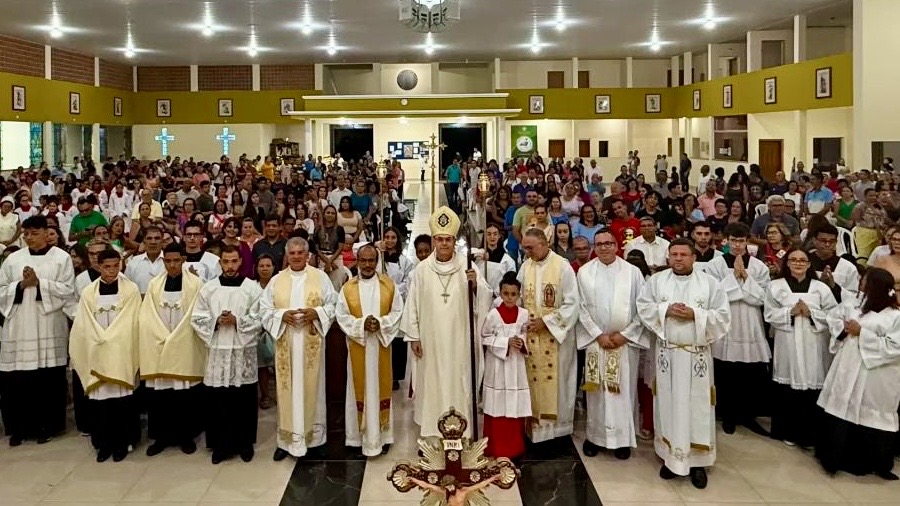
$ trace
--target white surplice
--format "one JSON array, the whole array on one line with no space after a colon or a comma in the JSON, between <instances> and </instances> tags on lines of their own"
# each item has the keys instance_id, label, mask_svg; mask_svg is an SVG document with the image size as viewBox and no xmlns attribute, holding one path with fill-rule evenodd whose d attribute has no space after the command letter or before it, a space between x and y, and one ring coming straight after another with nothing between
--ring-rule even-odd
<instances>
[{"instance_id":1,"label":"white surplice","mask_svg":"<svg viewBox=\"0 0 900 506\"><path fill-rule=\"evenodd\" d=\"M221 280L217 278L206 283L200 290L192 313L191 322L196 334L207 346L209 350L203 384L212 387L237 387L258 382L257 355L256 345L261 335L261 322L259 312L259 301L262 291L255 281L245 278L239 286L223 286ZM217 320L224 310L228 310L237 320L236 326L217 326Z\"/></svg>"},{"instance_id":2,"label":"white surplice","mask_svg":"<svg viewBox=\"0 0 900 506\"><path fill-rule=\"evenodd\" d=\"M898 432L898 418L897 407L900 400L900 313L898 309L888 308L876 313L872 311L862 316L856 300L841 305L829 318L832 336L831 348L836 354L817 402L827 413L854 424L884 431ZM843 330L843 323L848 320L856 320L860 323L861 331L858 337L847 336L839 342L836 338Z\"/></svg>"},{"instance_id":3,"label":"white surplice","mask_svg":"<svg viewBox=\"0 0 900 506\"><path fill-rule=\"evenodd\" d=\"M842 301L855 299L858 293L860 281L860 277L856 265L841 257L833 270L832 275L835 284L840 287L841 302ZM821 277L822 271L817 269L816 275ZM871 260L868 264L871 265Z\"/></svg>"},{"instance_id":4,"label":"white surplice","mask_svg":"<svg viewBox=\"0 0 900 506\"><path fill-rule=\"evenodd\" d=\"M794 292L784 278L771 281L765 303L765 319L773 328L774 342L773 381L798 390L821 389L832 362L833 352L829 350L829 333L828 317L838 306L830 289L822 282L812 279L806 292ZM802 299L810 310L810 317L800 316L791 316L792 309Z\"/></svg>"},{"instance_id":5,"label":"white surplice","mask_svg":"<svg viewBox=\"0 0 900 506\"><path fill-rule=\"evenodd\" d=\"M500 282L507 271L516 271L516 266L515 262L508 254L504 254L499 262L491 261L487 261L487 265L485 268L485 259L479 259L474 262L475 266L484 274L486 272L485 278L489 286L491 287L495 294L499 294ZM480 254L484 254L485 250L472 248L472 252L476 257Z\"/></svg>"},{"instance_id":6,"label":"white surplice","mask_svg":"<svg viewBox=\"0 0 900 506\"><path fill-rule=\"evenodd\" d=\"M574 411L577 386L576 340L573 329L578 318L579 306L578 287L574 271L566 259L561 259L564 263L560 269L560 286L555 289L557 296L557 309L542 318L548 330L558 342L557 354L558 396L557 420L541 420L530 423L530 440L536 443L573 434ZM536 262L532 258L525 261L518 274L518 279L525 287L525 263L534 262L537 273L535 282L537 297L542 298L546 284L542 278L543 268L552 257L562 257L551 251L544 259Z\"/></svg>"},{"instance_id":7,"label":"white surplice","mask_svg":"<svg viewBox=\"0 0 900 506\"><path fill-rule=\"evenodd\" d=\"M54 246L42 254L34 254L27 248L21 249L9 255L0 268L0 312L6 319L0 331L0 370L5 372L64 366L68 363L68 348L69 330L67 317L63 310L67 305L71 306L76 297L74 293L74 272L71 259L68 253ZM16 302L17 285L23 279L23 268L31 266L39 280L39 286L21 289L21 300Z\"/></svg>"},{"instance_id":8,"label":"white surplice","mask_svg":"<svg viewBox=\"0 0 900 506\"><path fill-rule=\"evenodd\" d=\"M716 455L713 364L709 345L723 337L730 329L730 311L727 297L714 278L695 269L690 275L677 275L670 269L649 277L637 301L638 314L644 325L657 337L656 350L656 387L654 403L655 449L658 456L664 460L667 468L679 475L686 476L692 467L708 467L714 463ZM694 310L694 320L687 321L666 317L669 304L680 302Z\"/></svg>"},{"instance_id":9,"label":"white surplice","mask_svg":"<svg viewBox=\"0 0 900 506\"><path fill-rule=\"evenodd\" d=\"M730 329L724 339L715 341L712 345L712 354L715 359L731 362L753 363L767 362L772 358L763 325L762 310L770 280L770 273L768 268L763 262L752 256L743 256L747 278L742 281L738 280L728 262L735 259L731 254L715 258L706 264L705 272L717 280L728 298L731 315Z\"/></svg>"},{"instance_id":10,"label":"white surplice","mask_svg":"<svg viewBox=\"0 0 900 506\"><path fill-rule=\"evenodd\" d=\"M528 311L519 306L516 321L507 325L496 308L490 311L482 327L481 336L486 351L483 392L483 411L486 416L513 418L526 418L532 415L530 388L526 372L525 355L521 352L509 350L509 339L516 337L525 341L525 327L528 321Z\"/></svg>"},{"instance_id":11,"label":"white surplice","mask_svg":"<svg viewBox=\"0 0 900 506\"><path fill-rule=\"evenodd\" d=\"M185 261L183 265L183 270L189 270L193 267L196 272L196 275L205 283L220 276L223 273L220 265L219 257L212 253L204 251L199 261Z\"/></svg>"},{"instance_id":12,"label":"white surplice","mask_svg":"<svg viewBox=\"0 0 900 506\"><path fill-rule=\"evenodd\" d=\"M399 324L403 309L403 301L398 289L394 294L390 311L387 315L381 316L381 294L380 285L377 275L367 279L360 276L358 285L362 317L356 318L351 314L344 291L339 295L335 311L335 319L348 338L365 347L365 393L364 406L365 432L361 434L358 419L351 358L347 357L347 377L345 411L346 446L362 447L362 453L366 456L373 457L380 454L384 445L393 444L393 404L390 409L389 422L382 430L379 417L380 399L379 384L379 347L389 348L399 329ZM379 323L379 330L375 332L365 332L364 323L368 316L375 317Z\"/></svg>"},{"instance_id":13,"label":"white surplice","mask_svg":"<svg viewBox=\"0 0 900 506\"><path fill-rule=\"evenodd\" d=\"M420 435L425 437L441 435L437 428L437 420L452 407L469 420L465 435L471 438L473 393L470 359L472 343L469 330L469 291L466 276L466 259L457 253L448 262L439 262L433 252L428 258L418 264L412 273L408 296L401 321L401 327L406 342L420 342L423 356L412 360L414 373L411 381L414 388L414 420L420 427ZM476 392L481 381L483 357L480 335L482 324L491 306L491 288L477 270L477 290L475 301L475 341L474 346L476 366L475 376Z\"/></svg>"},{"instance_id":14,"label":"white surplice","mask_svg":"<svg viewBox=\"0 0 900 506\"><path fill-rule=\"evenodd\" d=\"M606 362L608 350L600 349L596 339L603 333L620 332L628 341L619 348L619 367L618 392L609 392L602 384L594 391L586 392L587 406L586 437L590 442L607 449L627 447L636 447L635 411L637 406L637 382L641 349L649 348L649 338L637 316L636 302L645 281L639 269L622 259L617 257L609 266L595 258L579 269L577 276L580 306L578 323L575 328L578 349L594 348L593 352L599 352L599 366L602 373Z\"/></svg>"},{"instance_id":15,"label":"white surplice","mask_svg":"<svg viewBox=\"0 0 900 506\"><path fill-rule=\"evenodd\" d=\"M279 273L279 275L291 276L291 285L290 308L276 308L274 302L275 278L269 282L260 301L260 312L263 322L263 327L275 340L283 338L291 339L291 361L293 365L291 378L292 410L291 416L295 433L295 440L287 440L282 435L282 431L277 431L277 446L296 457L305 456L308 449L322 445L326 442L327 431L326 422L326 413L325 338L334 320L338 295L331 281L323 271L307 265L302 271L295 271L289 268ZM313 276L317 277L312 282L317 282L321 292L322 305L313 308L319 317L312 323L323 340L318 359L319 364L316 400L316 411L311 429L305 427L304 398L306 342L307 326L289 326L281 320L285 312L294 309L307 309L304 285ZM308 442L302 435L312 432L312 437Z\"/></svg>"}]
</instances>

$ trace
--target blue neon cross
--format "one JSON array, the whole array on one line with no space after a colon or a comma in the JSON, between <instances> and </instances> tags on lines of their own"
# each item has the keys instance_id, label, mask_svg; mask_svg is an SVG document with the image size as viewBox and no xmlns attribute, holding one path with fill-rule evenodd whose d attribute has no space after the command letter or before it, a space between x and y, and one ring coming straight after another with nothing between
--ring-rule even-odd
<instances>
[{"instance_id":1,"label":"blue neon cross","mask_svg":"<svg viewBox=\"0 0 900 506\"><path fill-rule=\"evenodd\" d=\"M161 131L160 135L155 136L154 139L161 144L161 151L162 157L168 156L168 151L169 143L175 140L175 136L169 134L167 128L163 127Z\"/></svg>"},{"instance_id":2,"label":"blue neon cross","mask_svg":"<svg viewBox=\"0 0 900 506\"><path fill-rule=\"evenodd\" d=\"M216 139L222 143L222 147L223 155L228 155L229 151L230 143L236 140L236 135L229 133L229 127L223 127L222 134L217 135Z\"/></svg>"}]
</instances>

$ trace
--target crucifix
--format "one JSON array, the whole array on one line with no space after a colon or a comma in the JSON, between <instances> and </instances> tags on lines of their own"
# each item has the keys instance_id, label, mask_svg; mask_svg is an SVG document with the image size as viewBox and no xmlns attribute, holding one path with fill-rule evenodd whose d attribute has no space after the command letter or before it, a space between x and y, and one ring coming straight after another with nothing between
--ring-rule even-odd
<instances>
[{"instance_id":1,"label":"crucifix","mask_svg":"<svg viewBox=\"0 0 900 506\"><path fill-rule=\"evenodd\" d=\"M155 141L159 142L161 146L161 154L163 158L168 156L168 151L169 143L175 140L175 136L168 133L168 129L164 126L161 130L160 134L154 137Z\"/></svg>"},{"instance_id":2,"label":"crucifix","mask_svg":"<svg viewBox=\"0 0 900 506\"><path fill-rule=\"evenodd\" d=\"M223 127L222 133L216 136L217 140L222 143L222 153L227 156L229 153L230 143L236 141L236 136L230 132L229 127Z\"/></svg>"},{"instance_id":3,"label":"crucifix","mask_svg":"<svg viewBox=\"0 0 900 506\"><path fill-rule=\"evenodd\" d=\"M418 486L427 492L422 504L434 504L436 499L445 501L449 504L483 504L486 499L481 490L492 484L504 489L511 488L520 475L519 471L508 458L490 459L483 455L489 439L485 438L473 443L470 438L463 437L468 424L466 418L452 408L440 417L437 424L442 438L421 438L418 442L422 457L417 465L404 462L397 463L387 477L397 491L407 492Z\"/></svg>"},{"instance_id":4,"label":"crucifix","mask_svg":"<svg viewBox=\"0 0 900 506\"><path fill-rule=\"evenodd\" d=\"M431 196L432 208L438 208L435 199L435 191L437 178L435 172L435 157L437 154L437 150L442 150L447 147L443 142L439 143L437 141L437 137L433 132L430 138L431 142L425 146L429 151L429 156L431 160L432 182L431 189L432 187Z\"/></svg>"}]
</instances>

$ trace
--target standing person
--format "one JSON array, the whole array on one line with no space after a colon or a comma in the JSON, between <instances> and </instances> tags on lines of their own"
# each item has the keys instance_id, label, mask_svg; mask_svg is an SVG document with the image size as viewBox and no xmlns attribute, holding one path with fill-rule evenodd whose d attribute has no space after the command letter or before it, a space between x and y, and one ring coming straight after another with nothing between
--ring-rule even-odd
<instances>
[{"instance_id":1,"label":"standing person","mask_svg":"<svg viewBox=\"0 0 900 506\"><path fill-rule=\"evenodd\" d=\"M829 319L831 334L830 349L837 354L824 382L818 405L825 410L822 437L816 447L816 457L829 475L842 470L858 475L873 473L886 480L895 481L899 479L891 470L894 464L893 448L898 428L897 406L900 401L900 391L897 387L897 379L900 373L900 310L894 291L894 279L889 272L879 268L870 268L864 277L861 300L848 301Z\"/></svg>"},{"instance_id":2,"label":"standing person","mask_svg":"<svg viewBox=\"0 0 900 506\"><path fill-rule=\"evenodd\" d=\"M717 257L722 256L722 252L714 248L711 243L713 238L711 224L706 221L700 221L695 223L691 233L691 237L694 242L696 254L695 268L705 272L706 264Z\"/></svg>"},{"instance_id":3,"label":"standing person","mask_svg":"<svg viewBox=\"0 0 900 506\"><path fill-rule=\"evenodd\" d=\"M207 347L208 353L203 382L208 400L206 436L208 446L212 451L212 464L218 464L238 454L244 462L252 461L257 434L258 411L257 400L257 344L261 328L259 301L262 291L257 283L240 275L241 260L239 249L233 246L224 246L220 260L222 275L206 283L200 290L191 315L191 323L197 335Z\"/></svg>"},{"instance_id":4,"label":"standing person","mask_svg":"<svg viewBox=\"0 0 900 506\"><path fill-rule=\"evenodd\" d=\"M635 238L625 246L625 255L634 250L638 250L642 252L647 263L652 272L657 272L660 270L667 268L667 258L669 241L663 238L657 236L657 221L651 216L644 216L639 219L640 236Z\"/></svg>"},{"instance_id":5,"label":"standing person","mask_svg":"<svg viewBox=\"0 0 900 506\"><path fill-rule=\"evenodd\" d=\"M323 271L308 266L309 248L307 241L301 238L291 238L286 244L286 254L289 268L282 270L267 285L260 302L260 311L265 329L275 340L276 393L278 410L277 429L277 446L273 458L278 462L290 455L300 458L326 442L325 361L325 337L333 322L338 295L331 281Z\"/></svg>"},{"instance_id":6,"label":"standing person","mask_svg":"<svg viewBox=\"0 0 900 506\"><path fill-rule=\"evenodd\" d=\"M127 278L137 284L142 296L146 294L150 281L165 271L165 260L162 251L162 229L152 224L143 230L143 244L144 253L132 257L127 263L125 270L125 274Z\"/></svg>"},{"instance_id":7,"label":"standing person","mask_svg":"<svg viewBox=\"0 0 900 506\"><path fill-rule=\"evenodd\" d=\"M811 267L817 274L820 280L829 286L839 303L845 300L850 300L856 297L859 285L859 272L853 263L836 255L836 246L838 239L838 232L836 227L830 224L826 224L816 231L813 241L814 248L810 256Z\"/></svg>"},{"instance_id":8,"label":"standing person","mask_svg":"<svg viewBox=\"0 0 900 506\"><path fill-rule=\"evenodd\" d=\"M88 400L88 405L92 415L91 442L97 452L96 462L105 462L111 456L116 463L127 457L130 445L135 445L140 438L140 414L133 394L138 382L138 326L141 300L138 287L121 273L121 256L115 250L107 249L98 255L100 278L91 283L83 292L74 318L70 339L70 352L73 368L77 371Z\"/></svg>"},{"instance_id":9,"label":"standing person","mask_svg":"<svg viewBox=\"0 0 900 506\"><path fill-rule=\"evenodd\" d=\"M715 417L710 345L728 332L731 319L727 296L713 277L694 269L696 255L691 242L686 239L676 239L669 244L669 269L651 276L642 290L637 302L638 315L643 323L656 337L656 391L654 407L655 452L665 462L660 470L660 478L667 480L690 474L692 484L699 489L707 486L706 467L713 466L716 456L715 433Z\"/></svg>"},{"instance_id":10,"label":"standing person","mask_svg":"<svg viewBox=\"0 0 900 506\"><path fill-rule=\"evenodd\" d=\"M47 443L52 436L64 430L66 421L67 384L66 373L68 333L68 321L63 308L73 300L74 272L71 258L68 253L48 243L46 217L33 215L22 223L23 237L27 247L11 253L0 266L0 313L6 318L0 331L0 409L11 447L19 446L26 439L36 439L40 443Z\"/></svg>"},{"instance_id":11,"label":"standing person","mask_svg":"<svg viewBox=\"0 0 900 506\"><path fill-rule=\"evenodd\" d=\"M70 224L68 241L73 242L78 241L79 244L85 245L93 236L93 228L99 225L107 225L107 221L103 214L95 210L93 206L86 197L78 198L77 205L78 213L72 220Z\"/></svg>"},{"instance_id":12,"label":"standing person","mask_svg":"<svg viewBox=\"0 0 900 506\"><path fill-rule=\"evenodd\" d=\"M435 421L452 406L471 422L477 414L472 412L472 398L477 393L472 391L472 374L478 380L483 351L479 340L481 323L489 311L491 300L491 289L475 269L466 269L466 257L456 254L455 245L460 223L458 216L445 205L433 212L429 222L434 251L417 265L412 274L406 303L401 322L401 329L414 355L413 365L414 421L419 426L421 437L440 436ZM469 331L469 285L476 281L475 308L475 330L476 342L472 343ZM470 351L475 346L476 370L471 370ZM466 437L473 437L470 423L465 432Z\"/></svg>"},{"instance_id":13,"label":"standing person","mask_svg":"<svg viewBox=\"0 0 900 506\"><path fill-rule=\"evenodd\" d=\"M349 376L346 389L345 416L346 446L362 448L363 456L372 457L386 453L393 442L393 428L391 343L398 333L403 304L398 288L388 275L376 274L379 252L372 244L365 244L357 251L357 264L359 275L350 279L342 288L336 307L335 319L347 336Z\"/></svg>"},{"instance_id":14,"label":"standing person","mask_svg":"<svg viewBox=\"0 0 900 506\"><path fill-rule=\"evenodd\" d=\"M403 247L402 236L399 230L394 227L390 227L385 230L383 240L380 244L383 249L382 260L386 268L386 273L393 281L401 298L406 299L409 283L409 278L414 267L413 263L403 253ZM392 386L393 390L399 390L399 382L405 379L406 375L408 354L408 344L401 339L396 339L391 342L393 377Z\"/></svg>"},{"instance_id":15,"label":"standing person","mask_svg":"<svg viewBox=\"0 0 900 506\"><path fill-rule=\"evenodd\" d=\"M184 453L191 454L197 449L194 440L201 432L201 386L207 361L206 348L191 326L191 316L202 282L198 276L183 270L184 257L179 245L171 244L163 252L164 272L149 281L140 312L140 371L148 389L148 437L156 441L146 449L147 456L157 455L170 446L179 446Z\"/></svg>"},{"instance_id":16,"label":"standing person","mask_svg":"<svg viewBox=\"0 0 900 506\"><path fill-rule=\"evenodd\" d=\"M462 175L462 171L459 164L459 159L454 158L451 164L447 167L446 174L447 183L446 188L446 195L449 206L455 211L459 211L459 197L458 193Z\"/></svg>"},{"instance_id":17,"label":"standing person","mask_svg":"<svg viewBox=\"0 0 900 506\"><path fill-rule=\"evenodd\" d=\"M679 178L682 190L686 192L688 191L689 185L688 183L692 166L692 162L688 157L687 153L682 153L679 165ZM708 167L707 170L708 173Z\"/></svg>"},{"instance_id":18,"label":"standing person","mask_svg":"<svg viewBox=\"0 0 900 506\"><path fill-rule=\"evenodd\" d=\"M275 355L273 338L267 331L263 331L257 348L259 389L260 391L259 408L265 410L275 406L275 399L272 395L270 388L272 381ZM264 291L276 273L273 258L266 253L256 259L254 266L258 283Z\"/></svg>"},{"instance_id":19,"label":"standing person","mask_svg":"<svg viewBox=\"0 0 900 506\"><path fill-rule=\"evenodd\" d=\"M500 229L496 224L488 224L486 228L484 237L485 247L483 250L473 249L473 253L477 260L478 268L486 272L486 280L495 294L499 294L500 282L506 273L510 271L515 271L516 267L514 260L509 256L503 248L501 241L502 237Z\"/></svg>"},{"instance_id":20,"label":"standing person","mask_svg":"<svg viewBox=\"0 0 900 506\"><path fill-rule=\"evenodd\" d=\"M524 453L527 420L532 414L531 402L525 356L529 353L525 342L528 311L518 305L521 286L514 272L506 272L500 282L499 290L502 303L489 312L481 332L482 341L486 349L485 358L484 393L484 436L488 438L488 445L485 451L486 455L493 457L517 458Z\"/></svg>"},{"instance_id":21,"label":"standing person","mask_svg":"<svg viewBox=\"0 0 900 506\"><path fill-rule=\"evenodd\" d=\"M618 244L618 252L619 256L624 256L624 247L639 235L641 225L639 220L630 215L625 201L621 200L616 200L611 203L612 217L608 229L616 239Z\"/></svg>"},{"instance_id":22,"label":"standing person","mask_svg":"<svg viewBox=\"0 0 900 506\"><path fill-rule=\"evenodd\" d=\"M528 429L530 440L537 443L572 434L576 388L577 370L575 337L569 335L578 318L578 288L574 271L565 259L550 251L546 236L538 229L526 230L522 245L527 258L520 269L518 276L523 288L523 301L525 309L529 311L529 321L527 325L526 346L530 353L526 358L527 369L538 373L529 377L530 381L533 420Z\"/></svg>"},{"instance_id":23,"label":"standing person","mask_svg":"<svg viewBox=\"0 0 900 506\"><path fill-rule=\"evenodd\" d=\"M190 271L198 276L205 282L215 279L221 275L222 271L219 257L202 249L204 233L205 228L201 222L195 220L191 220L186 223L183 234L184 238L185 267Z\"/></svg>"},{"instance_id":24,"label":"standing person","mask_svg":"<svg viewBox=\"0 0 900 506\"><path fill-rule=\"evenodd\" d=\"M730 252L712 260L705 266L705 272L717 280L728 298L731 316L730 329L725 337L712 343L712 354L714 358L716 398L724 433L733 434L737 425L741 424L757 434L769 435L755 420L764 390L769 383L768 368L771 352L763 325L762 310L769 284L770 274L767 265L746 252L750 230L745 223L732 223L726 227L725 232Z\"/></svg>"},{"instance_id":25,"label":"standing person","mask_svg":"<svg viewBox=\"0 0 900 506\"><path fill-rule=\"evenodd\" d=\"M649 339L643 335L643 328L637 316L636 300L644 284L644 279L640 270L617 256L617 243L611 233L601 232L594 236L594 250L597 257L581 267L577 275L579 299L579 314L576 332L578 348L586 350L585 380L587 421L583 453L589 457L595 456L601 448L612 449L616 458L623 460L630 458L631 448L636 447L634 414L637 410L637 388L640 349L649 348Z\"/></svg>"}]
</instances>

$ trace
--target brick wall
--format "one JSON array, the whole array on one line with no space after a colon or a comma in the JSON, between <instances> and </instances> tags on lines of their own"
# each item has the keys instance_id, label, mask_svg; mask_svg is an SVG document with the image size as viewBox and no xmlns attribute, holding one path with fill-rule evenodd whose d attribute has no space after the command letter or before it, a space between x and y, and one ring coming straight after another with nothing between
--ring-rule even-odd
<instances>
[{"instance_id":1,"label":"brick wall","mask_svg":"<svg viewBox=\"0 0 900 506\"><path fill-rule=\"evenodd\" d=\"M109 87L131 91L133 88L133 72L131 66L119 64L100 59L100 86Z\"/></svg>"},{"instance_id":2,"label":"brick wall","mask_svg":"<svg viewBox=\"0 0 900 506\"><path fill-rule=\"evenodd\" d=\"M57 80L73 82L84 84L93 85L95 81L94 64L94 57L75 52L57 48L52 48L51 53L51 63L52 79Z\"/></svg>"},{"instance_id":3,"label":"brick wall","mask_svg":"<svg viewBox=\"0 0 900 506\"><path fill-rule=\"evenodd\" d=\"M5 36L0 36L0 72L4 72L39 77L44 77L45 73L45 50L43 45L14 38Z\"/></svg>"},{"instance_id":4,"label":"brick wall","mask_svg":"<svg viewBox=\"0 0 900 506\"><path fill-rule=\"evenodd\" d=\"M198 88L202 91L235 90L252 90L252 68L250 65L232 66L201 66L198 67Z\"/></svg>"},{"instance_id":5,"label":"brick wall","mask_svg":"<svg viewBox=\"0 0 900 506\"><path fill-rule=\"evenodd\" d=\"M307 90L314 89L315 84L314 73L314 65L260 65L260 86L262 90L281 90L294 89Z\"/></svg>"},{"instance_id":6,"label":"brick wall","mask_svg":"<svg viewBox=\"0 0 900 506\"><path fill-rule=\"evenodd\" d=\"M138 91L190 91L190 66L159 66L157 67L138 67Z\"/></svg>"}]
</instances>

